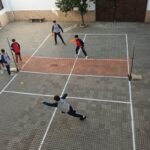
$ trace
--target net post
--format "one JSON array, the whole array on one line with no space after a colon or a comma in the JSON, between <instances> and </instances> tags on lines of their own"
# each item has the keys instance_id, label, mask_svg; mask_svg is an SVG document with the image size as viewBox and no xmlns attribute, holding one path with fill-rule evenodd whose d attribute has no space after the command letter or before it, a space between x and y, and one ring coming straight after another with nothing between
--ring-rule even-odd
<instances>
[{"instance_id":1,"label":"net post","mask_svg":"<svg viewBox=\"0 0 150 150\"><path fill-rule=\"evenodd\" d=\"M130 71L128 75L128 78L130 82L132 79L132 74L134 61L135 51L135 40L133 41L132 50L132 56L131 60Z\"/></svg>"}]
</instances>

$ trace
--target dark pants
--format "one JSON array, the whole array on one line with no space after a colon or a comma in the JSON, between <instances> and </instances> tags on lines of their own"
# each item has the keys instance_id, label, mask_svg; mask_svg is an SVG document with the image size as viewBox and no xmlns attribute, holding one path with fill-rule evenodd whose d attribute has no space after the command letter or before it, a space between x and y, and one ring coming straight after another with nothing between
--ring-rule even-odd
<instances>
[{"instance_id":1,"label":"dark pants","mask_svg":"<svg viewBox=\"0 0 150 150\"><path fill-rule=\"evenodd\" d=\"M77 117L82 118L83 116L83 115L76 113L75 109L74 111L73 109L70 105L70 109L68 113L68 114L74 117Z\"/></svg>"},{"instance_id":2,"label":"dark pants","mask_svg":"<svg viewBox=\"0 0 150 150\"><path fill-rule=\"evenodd\" d=\"M15 53L16 61L17 64L18 62L18 57L21 62L22 60L20 52L19 53Z\"/></svg>"},{"instance_id":3,"label":"dark pants","mask_svg":"<svg viewBox=\"0 0 150 150\"><path fill-rule=\"evenodd\" d=\"M10 67L10 65L6 65L6 68L9 75L11 74Z\"/></svg>"},{"instance_id":4,"label":"dark pants","mask_svg":"<svg viewBox=\"0 0 150 150\"><path fill-rule=\"evenodd\" d=\"M76 49L76 53L78 56L78 52L80 48L81 48L81 49L85 56L87 56L87 54L84 48L84 46L82 47L77 46Z\"/></svg>"},{"instance_id":5,"label":"dark pants","mask_svg":"<svg viewBox=\"0 0 150 150\"><path fill-rule=\"evenodd\" d=\"M65 43L60 33L61 32L57 33L54 34L55 44L57 44L57 37L58 35L61 40L64 45Z\"/></svg>"}]
</instances>

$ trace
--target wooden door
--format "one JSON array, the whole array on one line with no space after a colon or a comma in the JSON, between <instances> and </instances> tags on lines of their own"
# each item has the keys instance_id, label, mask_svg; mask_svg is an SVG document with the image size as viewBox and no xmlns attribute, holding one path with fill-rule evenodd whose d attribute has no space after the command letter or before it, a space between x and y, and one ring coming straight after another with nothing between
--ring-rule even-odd
<instances>
[{"instance_id":1,"label":"wooden door","mask_svg":"<svg viewBox=\"0 0 150 150\"><path fill-rule=\"evenodd\" d=\"M115 0L96 0L96 20L99 21L114 21L114 14L115 16L114 12L115 14L114 9Z\"/></svg>"},{"instance_id":2,"label":"wooden door","mask_svg":"<svg viewBox=\"0 0 150 150\"><path fill-rule=\"evenodd\" d=\"M99 21L119 21L136 22L144 22L145 18L146 9L147 5L147 0L97 0L96 5L96 20Z\"/></svg>"}]
</instances>

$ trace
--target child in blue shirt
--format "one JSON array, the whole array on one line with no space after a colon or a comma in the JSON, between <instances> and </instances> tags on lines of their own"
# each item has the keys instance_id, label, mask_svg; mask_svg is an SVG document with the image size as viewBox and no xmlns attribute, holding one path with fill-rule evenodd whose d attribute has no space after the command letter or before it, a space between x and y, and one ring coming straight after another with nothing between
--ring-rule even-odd
<instances>
[{"instance_id":1,"label":"child in blue shirt","mask_svg":"<svg viewBox=\"0 0 150 150\"><path fill-rule=\"evenodd\" d=\"M10 58L8 54L6 53L4 49L1 49L1 58L2 62L6 67L8 74L11 75L10 66Z\"/></svg>"}]
</instances>

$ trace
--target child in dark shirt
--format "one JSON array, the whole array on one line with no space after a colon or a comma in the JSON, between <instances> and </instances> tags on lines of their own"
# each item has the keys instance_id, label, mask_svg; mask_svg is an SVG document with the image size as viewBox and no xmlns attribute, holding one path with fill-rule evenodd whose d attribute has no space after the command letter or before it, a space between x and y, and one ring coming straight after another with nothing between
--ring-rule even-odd
<instances>
[{"instance_id":1,"label":"child in dark shirt","mask_svg":"<svg viewBox=\"0 0 150 150\"><path fill-rule=\"evenodd\" d=\"M18 63L18 57L21 62L22 62L21 53L20 51L21 47L20 49L20 44L18 42L17 43L15 39L12 39L12 42L11 47L13 51L15 54L16 59L16 63Z\"/></svg>"},{"instance_id":2,"label":"child in dark shirt","mask_svg":"<svg viewBox=\"0 0 150 150\"><path fill-rule=\"evenodd\" d=\"M78 52L80 48L81 48L81 49L87 59L88 57L84 47L84 43L78 36L78 35L73 36L75 37L76 47L76 55L78 55Z\"/></svg>"}]
</instances>

